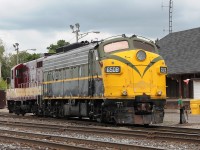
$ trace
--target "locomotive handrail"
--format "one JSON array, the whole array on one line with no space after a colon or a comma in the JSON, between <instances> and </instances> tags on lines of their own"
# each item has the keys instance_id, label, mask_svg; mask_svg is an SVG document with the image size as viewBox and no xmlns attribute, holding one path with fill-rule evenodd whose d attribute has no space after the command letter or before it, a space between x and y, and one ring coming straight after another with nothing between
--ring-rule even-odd
<instances>
[{"instance_id":1,"label":"locomotive handrail","mask_svg":"<svg viewBox=\"0 0 200 150\"><path fill-rule=\"evenodd\" d=\"M132 37L136 37L141 38L145 40L147 40L152 43L156 43L155 42L148 38L138 35L132 35Z\"/></svg>"},{"instance_id":2,"label":"locomotive handrail","mask_svg":"<svg viewBox=\"0 0 200 150\"><path fill-rule=\"evenodd\" d=\"M135 34L130 37L136 37L147 41L148 42L155 43L155 42L148 38L138 35L135 35ZM118 35L109 37L104 39L99 42L102 42L113 38L120 37L126 38L125 37L127 36L124 34L120 35Z\"/></svg>"},{"instance_id":3,"label":"locomotive handrail","mask_svg":"<svg viewBox=\"0 0 200 150\"><path fill-rule=\"evenodd\" d=\"M118 35L109 37L104 39L99 42L102 42L116 37L126 37L125 34L121 34L123 35Z\"/></svg>"},{"instance_id":4,"label":"locomotive handrail","mask_svg":"<svg viewBox=\"0 0 200 150\"><path fill-rule=\"evenodd\" d=\"M41 82L30 82L28 83L24 83L18 84L19 89L20 88L24 88L37 87L41 85Z\"/></svg>"}]
</instances>

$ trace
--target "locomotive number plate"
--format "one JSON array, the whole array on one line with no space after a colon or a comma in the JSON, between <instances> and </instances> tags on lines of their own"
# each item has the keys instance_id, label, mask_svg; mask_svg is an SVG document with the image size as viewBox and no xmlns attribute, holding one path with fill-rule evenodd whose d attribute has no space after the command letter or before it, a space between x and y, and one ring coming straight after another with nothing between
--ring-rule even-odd
<instances>
[{"instance_id":1,"label":"locomotive number plate","mask_svg":"<svg viewBox=\"0 0 200 150\"><path fill-rule=\"evenodd\" d=\"M167 67L160 67L160 73L167 74Z\"/></svg>"},{"instance_id":2,"label":"locomotive number plate","mask_svg":"<svg viewBox=\"0 0 200 150\"><path fill-rule=\"evenodd\" d=\"M105 72L108 73L120 73L121 69L120 66L108 66L106 67L105 68Z\"/></svg>"}]
</instances>

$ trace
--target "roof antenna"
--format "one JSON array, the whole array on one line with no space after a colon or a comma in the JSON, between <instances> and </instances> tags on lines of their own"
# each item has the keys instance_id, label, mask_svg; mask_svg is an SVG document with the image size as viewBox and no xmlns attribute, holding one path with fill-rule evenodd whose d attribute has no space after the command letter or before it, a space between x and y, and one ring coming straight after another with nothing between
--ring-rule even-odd
<instances>
[{"instance_id":1,"label":"roof antenna","mask_svg":"<svg viewBox=\"0 0 200 150\"><path fill-rule=\"evenodd\" d=\"M172 20L173 6L173 1L171 0L169 0L169 6L164 6L162 1L162 9L164 7L168 7L169 9L169 34L172 33ZM165 30L166 29L162 30L165 31Z\"/></svg>"}]
</instances>

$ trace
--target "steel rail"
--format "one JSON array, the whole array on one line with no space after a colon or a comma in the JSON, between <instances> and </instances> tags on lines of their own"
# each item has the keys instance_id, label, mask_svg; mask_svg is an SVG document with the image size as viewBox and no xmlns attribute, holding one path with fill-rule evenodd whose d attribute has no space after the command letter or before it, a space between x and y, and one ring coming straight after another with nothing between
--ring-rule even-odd
<instances>
[{"instance_id":1,"label":"steel rail","mask_svg":"<svg viewBox=\"0 0 200 150\"><path fill-rule=\"evenodd\" d=\"M38 145L46 147L53 148L61 150L78 150L76 149L85 150L93 150L90 148L82 148L84 147L70 145L58 143L46 141L37 140L24 138L19 137L15 137L6 135L0 135L0 140L3 141L13 141L23 143L37 145L38 147Z\"/></svg>"},{"instance_id":2,"label":"steel rail","mask_svg":"<svg viewBox=\"0 0 200 150\"><path fill-rule=\"evenodd\" d=\"M82 145L81 149L80 146L74 146L66 144L59 144L54 142L44 141L32 139L27 139L19 137L12 137L14 135L22 136L35 137L47 140L57 140L71 143L72 142L80 144L87 144L94 145L102 147L121 149L141 150L149 150L158 149L163 150L162 148L152 147L137 145L123 144L119 143L107 142L101 141L89 140L78 138L74 138L70 137L53 135L49 134L41 134L29 132L15 131L6 130L0 129L1 134L3 133L8 134L8 133L12 135L10 138L10 136L6 135L7 136L1 135L0 138L2 138L12 140L12 138L17 141L19 142L23 142L28 143L26 142L33 144L38 144L40 145L49 147L50 146L57 149L80 149L80 150L84 149L94 149L92 148L84 148Z\"/></svg>"},{"instance_id":3,"label":"steel rail","mask_svg":"<svg viewBox=\"0 0 200 150\"><path fill-rule=\"evenodd\" d=\"M176 140L180 141L196 143L200 143L200 134L196 133L185 133L170 131L165 131L159 130L159 127L156 131L154 130L143 128L145 129L136 129L132 130L120 129L92 127L76 126L69 126L53 125L39 124L27 123L15 122L9 123L6 121L0 121L1 124L13 126L33 128L38 128L48 130L58 130L62 132L64 131L68 131L75 132L99 134L121 136L131 137L135 136L136 137L147 138L151 139L152 138L168 140Z\"/></svg>"}]
</instances>

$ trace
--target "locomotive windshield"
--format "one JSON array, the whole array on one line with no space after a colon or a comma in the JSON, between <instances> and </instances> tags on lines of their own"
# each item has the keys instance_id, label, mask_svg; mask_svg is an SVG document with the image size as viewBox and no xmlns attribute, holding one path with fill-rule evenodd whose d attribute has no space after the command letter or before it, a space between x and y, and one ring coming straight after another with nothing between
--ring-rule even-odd
<instances>
[{"instance_id":1,"label":"locomotive windshield","mask_svg":"<svg viewBox=\"0 0 200 150\"><path fill-rule=\"evenodd\" d=\"M156 52L154 46L148 43L141 41L134 40L133 43L134 47L137 49L143 49L150 52Z\"/></svg>"},{"instance_id":2,"label":"locomotive windshield","mask_svg":"<svg viewBox=\"0 0 200 150\"><path fill-rule=\"evenodd\" d=\"M110 43L104 46L104 51L107 53L115 51L124 49L128 49L129 47L128 41L120 41L116 42Z\"/></svg>"}]
</instances>

